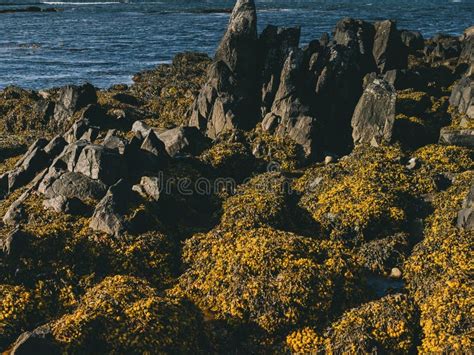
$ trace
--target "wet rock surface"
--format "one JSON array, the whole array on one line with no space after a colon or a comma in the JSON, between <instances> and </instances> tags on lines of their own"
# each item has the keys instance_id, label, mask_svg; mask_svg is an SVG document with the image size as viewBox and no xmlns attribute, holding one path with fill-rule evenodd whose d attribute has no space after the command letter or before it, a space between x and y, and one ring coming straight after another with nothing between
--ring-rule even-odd
<instances>
[{"instance_id":1,"label":"wet rock surface","mask_svg":"<svg viewBox=\"0 0 474 355\"><path fill-rule=\"evenodd\" d=\"M157 353L314 353L325 352L434 353L471 351L471 260L473 235L474 127L472 119L472 28L460 37L441 35L425 39L417 32L398 29L394 21L371 22L347 18L337 23L334 32L299 48L300 29L269 26L258 36L254 1L238 0L214 59L198 53L181 53L172 62L135 76L134 83L99 90L87 84L35 92L13 87L0 91L0 350L10 353Z\"/></svg>"}]
</instances>

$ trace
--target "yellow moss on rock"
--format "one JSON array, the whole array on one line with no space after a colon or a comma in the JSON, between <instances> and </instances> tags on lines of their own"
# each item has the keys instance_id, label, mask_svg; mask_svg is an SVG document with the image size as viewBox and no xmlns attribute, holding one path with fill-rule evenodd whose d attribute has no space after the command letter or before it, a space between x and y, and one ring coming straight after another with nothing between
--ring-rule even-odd
<instances>
[{"instance_id":1,"label":"yellow moss on rock","mask_svg":"<svg viewBox=\"0 0 474 355\"><path fill-rule=\"evenodd\" d=\"M298 168L301 164L303 153L298 145L292 140L287 138L269 134L261 130L261 128L257 128L249 135L252 145L252 149L256 151L259 158L262 158L266 163L278 164L281 169L285 171L292 171Z\"/></svg>"},{"instance_id":2,"label":"yellow moss on rock","mask_svg":"<svg viewBox=\"0 0 474 355\"><path fill-rule=\"evenodd\" d=\"M409 196L414 196L420 191L426 191L430 186L430 182L421 176L416 176L402 165L403 154L399 149L391 147L384 147L376 148L365 146L358 146L351 155L339 162L325 167L310 168L295 184L295 188L303 193L301 204L325 230L337 237L345 235L354 235L367 239L389 235L400 230L406 221L406 207L409 202Z\"/></svg>"},{"instance_id":3,"label":"yellow moss on rock","mask_svg":"<svg viewBox=\"0 0 474 355\"><path fill-rule=\"evenodd\" d=\"M413 304L407 296L400 294L386 296L379 300L368 303L344 313L340 319L333 323L324 335L319 335L313 328L306 328L292 333L286 338L287 345L292 352L297 353L345 354L360 353L408 353L413 350L416 343L416 310Z\"/></svg>"},{"instance_id":4,"label":"yellow moss on rock","mask_svg":"<svg viewBox=\"0 0 474 355\"><path fill-rule=\"evenodd\" d=\"M239 228L253 228L265 225L282 226L288 223L288 214L286 207L291 182L279 173L264 173L253 178L245 184L238 187L236 194L228 198L223 204L223 214L221 220L221 227L226 228L238 227Z\"/></svg>"},{"instance_id":5,"label":"yellow moss on rock","mask_svg":"<svg viewBox=\"0 0 474 355\"><path fill-rule=\"evenodd\" d=\"M6 347L13 337L26 330L34 309L33 295L22 286L0 285L0 347Z\"/></svg>"},{"instance_id":6,"label":"yellow moss on rock","mask_svg":"<svg viewBox=\"0 0 474 355\"><path fill-rule=\"evenodd\" d=\"M271 333L287 328L313 321L324 321L332 310L344 306L348 300L356 298L355 276L358 272L353 259L343 247L337 243L320 241L267 227L247 230L236 229L228 231L214 230L206 234L199 234L186 241L183 252L183 258L188 267L179 280L179 285L175 292L186 295L202 309L212 313L215 318L254 323Z\"/></svg>"},{"instance_id":7,"label":"yellow moss on rock","mask_svg":"<svg viewBox=\"0 0 474 355\"><path fill-rule=\"evenodd\" d=\"M117 353L131 352L136 353L186 353L199 351L202 339L201 330L201 320L198 312L189 304L182 300L159 296L154 288L142 279L126 276L117 276L105 278L101 283L86 292L79 305L73 313L65 315L53 323L52 332L55 339L66 351L76 353L90 350Z\"/></svg>"},{"instance_id":8,"label":"yellow moss on rock","mask_svg":"<svg viewBox=\"0 0 474 355\"><path fill-rule=\"evenodd\" d=\"M474 304L474 297L471 278L473 257L472 242L474 238L474 231L463 231L456 228L455 223L458 212L474 178L474 171L469 171L458 175L450 188L438 194L434 199L432 203L435 208L434 212L427 220L422 242L416 245L412 254L405 264L405 273L404 277L407 283L407 287L421 310L421 323L423 335L422 344L419 351L423 353L458 352L469 352L472 348L472 330L474 326L471 315Z\"/></svg>"},{"instance_id":9,"label":"yellow moss on rock","mask_svg":"<svg viewBox=\"0 0 474 355\"><path fill-rule=\"evenodd\" d=\"M421 148L416 151L413 156L420 159L422 162L422 168L425 172L430 174L443 173L458 173L474 169L474 151L471 149L463 147L452 146L448 146L433 144Z\"/></svg>"},{"instance_id":10,"label":"yellow moss on rock","mask_svg":"<svg viewBox=\"0 0 474 355\"><path fill-rule=\"evenodd\" d=\"M202 153L199 158L201 160L216 170L221 177L226 178L236 178L237 180L241 180L246 177L249 176L254 167L254 158L246 145L239 142L234 142L222 141L215 144L209 149Z\"/></svg>"}]
</instances>

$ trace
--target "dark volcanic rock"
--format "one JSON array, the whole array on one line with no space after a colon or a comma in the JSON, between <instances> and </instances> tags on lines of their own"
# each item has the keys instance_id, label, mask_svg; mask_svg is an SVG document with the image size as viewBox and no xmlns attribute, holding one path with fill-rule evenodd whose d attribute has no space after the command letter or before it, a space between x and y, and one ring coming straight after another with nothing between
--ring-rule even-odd
<instances>
[{"instance_id":1,"label":"dark volcanic rock","mask_svg":"<svg viewBox=\"0 0 474 355\"><path fill-rule=\"evenodd\" d=\"M316 120L311 114L309 106L305 103L304 88L301 84L304 80L303 55L303 51L298 49L291 52L285 63L281 74L280 83L275 99L272 106L271 112L266 115L262 123L263 129L280 136L287 136L302 146L306 157L310 157L315 154L315 148Z\"/></svg>"},{"instance_id":2,"label":"dark volcanic rock","mask_svg":"<svg viewBox=\"0 0 474 355\"><path fill-rule=\"evenodd\" d=\"M189 125L197 127L204 132L211 138L215 138L224 131L236 128L250 129L255 125L257 117L257 40L256 13L254 0L238 0L232 13L227 30L217 50L213 63L209 69L207 82L203 87L193 105Z\"/></svg>"},{"instance_id":3,"label":"dark volcanic rock","mask_svg":"<svg viewBox=\"0 0 474 355\"><path fill-rule=\"evenodd\" d=\"M372 145L377 146L383 143L390 143L392 136L392 132L395 119L396 96L396 92L393 86L384 80L375 79L365 90L355 110L352 120L353 135L354 144L369 143Z\"/></svg>"},{"instance_id":4,"label":"dark volcanic rock","mask_svg":"<svg viewBox=\"0 0 474 355\"><path fill-rule=\"evenodd\" d=\"M401 39L402 41L407 48L412 51L421 50L424 48L424 39L421 33L422 32L416 31L402 30L400 31Z\"/></svg>"},{"instance_id":5,"label":"dark volcanic rock","mask_svg":"<svg viewBox=\"0 0 474 355\"><path fill-rule=\"evenodd\" d=\"M74 172L81 173L93 179L100 180L109 185L113 184L118 181L123 174L124 170L124 161L116 151L100 145L88 145L82 149L81 154L80 154L74 167Z\"/></svg>"},{"instance_id":6,"label":"dark volcanic rock","mask_svg":"<svg viewBox=\"0 0 474 355\"><path fill-rule=\"evenodd\" d=\"M396 69L403 69L407 67L408 61L408 52L402 41L400 33L397 29L395 21L386 20L386 21L375 22L375 30L376 30L373 49L373 55L377 66L380 72L384 73L389 70Z\"/></svg>"},{"instance_id":7,"label":"dark volcanic rock","mask_svg":"<svg viewBox=\"0 0 474 355\"><path fill-rule=\"evenodd\" d=\"M63 196L69 198L77 198L82 200L91 199L99 200L104 196L107 190L107 186L103 182L96 180L77 172L64 172L52 179L51 178L48 184L48 174L44 179L40 192L44 193L47 198L53 198L57 196Z\"/></svg>"},{"instance_id":8,"label":"dark volcanic rock","mask_svg":"<svg viewBox=\"0 0 474 355\"><path fill-rule=\"evenodd\" d=\"M263 117L270 111L277 91L280 83L280 77L283 66L288 55L291 51L297 49L299 45L300 35L301 31L299 27L293 28L285 28L269 25L264 30L260 36L258 41L259 59L259 71L261 74L261 85L262 89L261 96L261 113Z\"/></svg>"},{"instance_id":9,"label":"dark volcanic rock","mask_svg":"<svg viewBox=\"0 0 474 355\"><path fill-rule=\"evenodd\" d=\"M345 18L336 24L334 36L336 43L346 47L354 49L359 55L358 62L363 72L369 72L374 71L376 67L372 52L373 52L375 31L374 25L370 23L363 21L350 18Z\"/></svg>"},{"instance_id":10,"label":"dark volcanic rock","mask_svg":"<svg viewBox=\"0 0 474 355\"><path fill-rule=\"evenodd\" d=\"M58 124L61 124L68 121L74 113L90 104L95 104L97 100L96 88L89 84L79 86L69 85L62 88L59 93L59 98L54 111L54 118Z\"/></svg>"}]
</instances>

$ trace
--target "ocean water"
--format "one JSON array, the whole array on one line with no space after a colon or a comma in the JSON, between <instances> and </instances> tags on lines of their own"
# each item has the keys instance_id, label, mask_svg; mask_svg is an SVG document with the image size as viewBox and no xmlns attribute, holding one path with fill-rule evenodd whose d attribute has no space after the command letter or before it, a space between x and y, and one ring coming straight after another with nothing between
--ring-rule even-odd
<instances>
[{"instance_id":1,"label":"ocean water","mask_svg":"<svg viewBox=\"0 0 474 355\"><path fill-rule=\"evenodd\" d=\"M213 53L227 25L229 14L227 10L232 8L234 1L224 0L152 0L104 1L84 0L58 1L43 1L42 7L61 8L59 13L0 13L0 88L13 84L28 88L38 89L88 81L99 87L105 88L117 83L130 83L133 74L171 60L175 54L184 51L199 51ZM338 19L348 16L372 21L389 18L397 20L399 28L419 30L427 37L440 32L459 35L466 28L474 24L474 0L269 0L256 0L260 32L267 24L286 26L302 26L302 45L319 37L324 32L331 32ZM0 10L11 7L18 8L42 2L33 0L0 0Z\"/></svg>"}]
</instances>

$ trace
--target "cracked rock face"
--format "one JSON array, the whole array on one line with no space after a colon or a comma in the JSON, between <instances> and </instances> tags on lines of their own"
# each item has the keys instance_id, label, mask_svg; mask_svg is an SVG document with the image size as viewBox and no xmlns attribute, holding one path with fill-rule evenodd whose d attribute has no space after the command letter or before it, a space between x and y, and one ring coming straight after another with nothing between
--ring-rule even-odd
<instances>
[{"instance_id":1,"label":"cracked rock face","mask_svg":"<svg viewBox=\"0 0 474 355\"><path fill-rule=\"evenodd\" d=\"M257 59L256 55L257 41L257 18L254 0L238 0L232 13L227 30L218 48L213 62L208 72L208 80L201 90L191 109L192 112L189 125L197 127L204 132L211 138L215 138L224 131L235 128L249 128L255 124L257 112L257 101L256 97L257 89Z\"/></svg>"},{"instance_id":2,"label":"cracked rock face","mask_svg":"<svg viewBox=\"0 0 474 355\"><path fill-rule=\"evenodd\" d=\"M393 86L384 80L376 79L367 87L357 105L352 120L352 126L353 130L352 135L355 145L365 143L377 146L383 143L391 143L393 127L395 119L396 92Z\"/></svg>"},{"instance_id":3,"label":"cracked rock face","mask_svg":"<svg viewBox=\"0 0 474 355\"><path fill-rule=\"evenodd\" d=\"M265 130L272 131L277 135L289 137L302 147L306 156L310 156L314 153L313 150L316 128L316 119L311 114L309 106L306 104L304 95L299 84L301 83L304 75L303 66L303 53L300 49L291 52L286 61L283 68L280 80L280 84L273 103L271 111L263 120L262 126Z\"/></svg>"}]
</instances>

